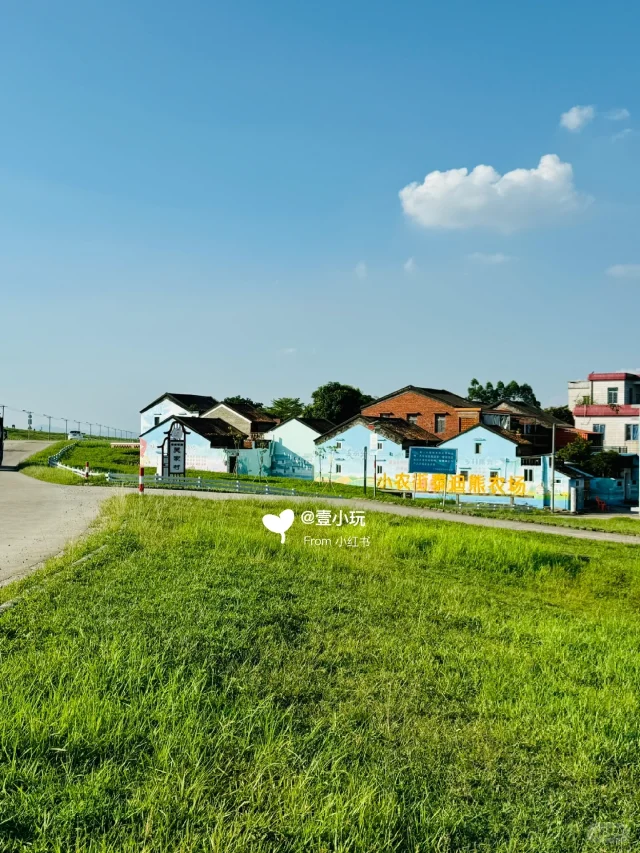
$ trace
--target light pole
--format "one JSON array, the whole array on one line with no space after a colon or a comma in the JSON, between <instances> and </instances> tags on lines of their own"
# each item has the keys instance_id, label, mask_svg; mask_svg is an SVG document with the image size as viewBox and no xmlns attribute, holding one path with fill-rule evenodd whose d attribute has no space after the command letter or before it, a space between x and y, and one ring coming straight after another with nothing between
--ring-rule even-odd
<instances>
[{"instance_id":1,"label":"light pole","mask_svg":"<svg viewBox=\"0 0 640 853\"><path fill-rule=\"evenodd\" d=\"M554 422L552 426L552 444L551 467L551 506L550 504L551 513L554 513L555 509L555 455L556 433L556 426Z\"/></svg>"}]
</instances>

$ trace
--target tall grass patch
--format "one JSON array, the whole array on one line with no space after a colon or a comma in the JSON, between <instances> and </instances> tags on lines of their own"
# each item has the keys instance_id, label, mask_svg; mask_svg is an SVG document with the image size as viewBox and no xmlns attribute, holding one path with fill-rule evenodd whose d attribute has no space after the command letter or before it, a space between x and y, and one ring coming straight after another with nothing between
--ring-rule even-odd
<instances>
[{"instance_id":1,"label":"tall grass patch","mask_svg":"<svg viewBox=\"0 0 640 853\"><path fill-rule=\"evenodd\" d=\"M307 527L297 518L284 543L262 526L261 515L285 508L271 503L213 502L149 496L110 500L104 510L103 531L18 587L21 604L0 616L0 782L0 836L6 850L195 851L583 851L592 826L610 821L625 824L629 845L637 842L639 695L638 559L634 548L366 514L366 528ZM339 536L370 540L353 547L338 544ZM309 534L332 544L305 544Z\"/></svg>"}]
</instances>

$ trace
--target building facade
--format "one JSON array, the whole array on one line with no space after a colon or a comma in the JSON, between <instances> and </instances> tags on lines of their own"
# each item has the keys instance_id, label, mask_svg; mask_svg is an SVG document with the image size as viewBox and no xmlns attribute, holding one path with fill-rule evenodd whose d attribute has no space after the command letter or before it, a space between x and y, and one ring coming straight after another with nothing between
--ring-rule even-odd
<instances>
[{"instance_id":1,"label":"building facade","mask_svg":"<svg viewBox=\"0 0 640 853\"><path fill-rule=\"evenodd\" d=\"M259 478L269 475L271 468L271 455L269 442L259 442L247 440L246 436L220 419L170 416L162 422L153 426L140 437L140 448L141 464L150 473L160 473L162 469L162 445L173 423L177 421L183 426L186 432L186 469L202 472L226 473L244 475L253 475Z\"/></svg>"},{"instance_id":2,"label":"building facade","mask_svg":"<svg viewBox=\"0 0 640 853\"><path fill-rule=\"evenodd\" d=\"M419 426L442 441L452 437L479 421L483 405L468 400L443 389L435 389L409 385L376 400L362 409L362 415L370 417L385 418L398 418Z\"/></svg>"},{"instance_id":3,"label":"building facade","mask_svg":"<svg viewBox=\"0 0 640 853\"><path fill-rule=\"evenodd\" d=\"M638 446L640 410L640 375L626 372L617 373L591 373L586 380L576 380L568 382L568 404L573 414L576 427L600 435L604 450L613 450L625 454L638 454Z\"/></svg>"},{"instance_id":4,"label":"building facade","mask_svg":"<svg viewBox=\"0 0 640 853\"><path fill-rule=\"evenodd\" d=\"M287 420L277 426L264 436L271 441L271 473L276 476L301 478L313 480L315 476L315 470L319 460L318 450L315 443L316 439L336 426L331 421L319 418L294 417Z\"/></svg>"},{"instance_id":5,"label":"building facade","mask_svg":"<svg viewBox=\"0 0 640 853\"><path fill-rule=\"evenodd\" d=\"M170 416L199 417L216 405L216 401L212 396L166 392L150 403L141 410L140 435L146 432L153 426L159 424Z\"/></svg>"}]
</instances>

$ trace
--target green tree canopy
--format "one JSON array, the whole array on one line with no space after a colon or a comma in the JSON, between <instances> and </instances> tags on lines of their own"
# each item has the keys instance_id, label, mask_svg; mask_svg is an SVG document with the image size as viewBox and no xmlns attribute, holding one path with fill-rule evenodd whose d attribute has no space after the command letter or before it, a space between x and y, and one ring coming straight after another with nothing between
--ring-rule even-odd
<instances>
[{"instance_id":1,"label":"green tree canopy","mask_svg":"<svg viewBox=\"0 0 640 853\"><path fill-rule=\"evenodd\" d=\"M303 414L305 407L299 398L280 397L273 400L268 411L274 416L284 421L290 418L299 416Z\"/></svg>"},{"instance_id":2,"label":"green tree canopy","mask_svg":"<svg viewBox=\"0 0 640 853\"><path fill-rule=\"evenodd\" d=\"M568 406L552 406L544 409L545 412L549 413L560 420L572 426L574 425L574 418L572 413Z\"/></svg>"},{"instance_id":3,"label":"green tree canopy","mask_svg":"<svg viewBox=\"0 0 640 853\"><path fill-rule=\"evenodd\" d=\"M513 380L506 384L501 380L494 386L492 382L488 382L483 386L475 377L471 381L467 394L468 399L490 405L494 405L504 398L536 406L540 405L530 384L519 384Z\"/></svg>"},{"instance_id":4,"label":"green tree canopy","mask_svg":"<svg viewBox=\"0 0 640 853\"><path fill-rule=\"evenodd\" d=\"M362 408L372 402L374 398L364 393L358 388L336 382L329 382L317 388L311 395L313 403L304 410L307 416L326 418L337 424L341 423L359 413Z\"/></svg>"},{"instance_id":5,"label":"green tree canopy","mask_svg":"<svg viewBox=\"0 0 640 853\"><path fill-rule=\"evenodd\" d=\"M226 397L222 402L231 405L247 405L257 409L262 409L264 405L260 402L255 402L250 398L237 395L236 396Z\"/></svg>"},{"instance_id":6,"label":"green tree canopy","mask_svg":"<svg viewBox=\"0 0 640 853\"><path fill-rule=\"evenodd\" d=\"M571 463L585 472L597 477L618 477L621 469L621 455L615 451L601 451L594 453L590 442L579 435L569 444L557 451L556 460Z\"/></svg>"}]
</instances>

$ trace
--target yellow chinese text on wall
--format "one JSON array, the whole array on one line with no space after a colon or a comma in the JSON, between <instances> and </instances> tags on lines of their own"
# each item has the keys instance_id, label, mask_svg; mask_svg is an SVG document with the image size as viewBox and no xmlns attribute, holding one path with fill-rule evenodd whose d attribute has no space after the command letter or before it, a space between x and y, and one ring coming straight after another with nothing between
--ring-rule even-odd
<instances>
[{"instance_id":1,"label":"yellow chinese text on wall","mask_svg":"<svg viewBox=\"0 0 640 853\"><path fill-rule=\"evenodd\" d=\"M425 492L480 495L525 496L525 482L523 476L511 476L507 478L496 476L487 477L479 474L470 474L466 477L460 474L453 475L416 473L412 474L404 473L398 473L393 478L385 474L379 475L376 482L377 487L381 489L392 489L400 491Z\"/></svg>"}]
</instances>

